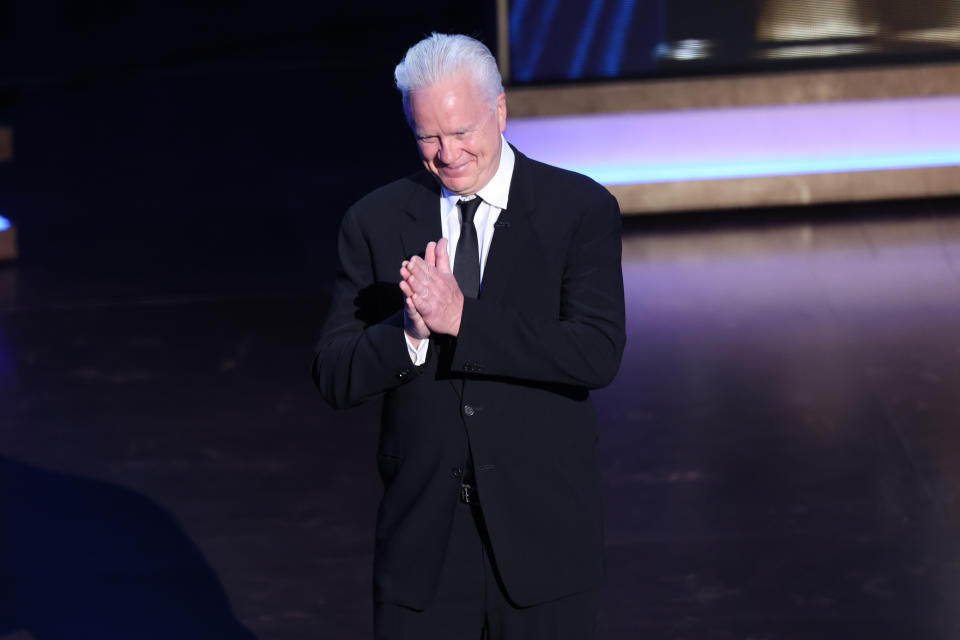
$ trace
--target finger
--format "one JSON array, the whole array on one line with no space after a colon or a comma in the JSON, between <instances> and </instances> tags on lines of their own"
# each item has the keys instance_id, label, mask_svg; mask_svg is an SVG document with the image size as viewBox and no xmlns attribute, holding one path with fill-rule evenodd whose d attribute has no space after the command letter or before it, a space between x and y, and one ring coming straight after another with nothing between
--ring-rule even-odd
<instances>
[{"instance_id":1,"label":"finger","mask_svg":"<svg viewBox=\"0 0 960 640\"><path fill-rule=\"evenodd\" d=\"M424 260L428 265L435 266L437 258L437 243L432 241L426 245L425 256Z\"/></svg>"},{"instance_id":2,"label":"finger","mask_svg":"<svg viewBox=\"0 0 960 640\"><path fill-rule=\"evenodd\" d=\"M449 255L447 250L448 244L447 238L442 238L439 242L436 251L436 261L435 263L438 270L442 273L452 273L449 260Z\"/></svg>"},{"instance_id":3,"label":"finger","mask_svg":"<svg viewBox=\"0 0 960 640\"><path fill-rule=\"evenodd\" d=\"M419 256L415 256L408 262L407 269L411 274L425 276L432 267L421 258Z\"/></svg>"},{"instance_id":4,"label":"finger","mask_svg":"<svg viewBox=\"0 0 960 640\"><path fill-rule=\"evenodd\" d=\"M427 296L429 291L430 286L427 278L422 275L411 274L408 278L403 281L403 282L413 294L417 294L421 296Z\"/></svg>"},{"instance_id":5,"label":"finger","mask_svg":"<svg viewBox=\"0 0 960 640\"><path fill-rule=\"evenodd\" d=\"M405 279L415 291L434 284L440 284L439 272L436 268L428 264L422 260L417 261L412 261L408 268L410 275Z\"/></svg>"},{"instance_id":6,"label":"finger","mask_svg":"<svg viewBox=\"0 0 960 640\"><path fill-rule=\"evenodd\" d=\"M398 284L400 288L408 300L414 295L414 291L410 286L407 281L402 281Z\"/></svg>"},{"instance_id":7,"label":"finger","mask_svg":"<svg viewBox=\"0 0 960 640\"><path fill-rule=\"evenodd\" d=\"M405 301L408 316L415 322L422 322L422 317L417 309L412 297L408 297Z\"/></svg>"}]
</instances>

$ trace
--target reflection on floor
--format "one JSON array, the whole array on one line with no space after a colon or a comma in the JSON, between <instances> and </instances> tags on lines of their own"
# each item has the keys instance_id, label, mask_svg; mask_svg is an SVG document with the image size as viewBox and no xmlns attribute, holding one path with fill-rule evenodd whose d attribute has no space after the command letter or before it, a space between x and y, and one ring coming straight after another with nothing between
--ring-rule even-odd
<instances>
[{"instance_id":1,"label":"reflection on floor","mask_svg":"<svg viewBox=\"0 0 960 640\"><path fill-rule=\"evenodd\" d=\"M600 624L603 638L935 639L960 637L960 337L960 201L903 205L862 205L839 221L816 212L758 215L735 222L629 222L623 249L630 335L624 365L615 383L597 394L606 487L608 581ZM324 406L309 382L309 356L326 301L308 293L143 297L106 295L114 282L96 282L97 299L30 288L54 280L32 277L28 266L0 267L0 470L4 475L0 520L8 533L11 513L34 518L35 546L61 549L77 592L106 579L93 568L106 565L141 590L155 588L154 613L175 612L181 638L210 629L273 639L369 637L372 528L379 488L374 464L377 406L336 413ZM22 544L1 546L6 568L0 597L0 637L61 637L38 626L29 606L49 605L58 594L24 585L65 584L50 563L29 560ZM163 597L200 576L202 594L186 609ZM126 638L121 619L103 614L93 621L101 638Z\"/></svg>"}]
</instances>

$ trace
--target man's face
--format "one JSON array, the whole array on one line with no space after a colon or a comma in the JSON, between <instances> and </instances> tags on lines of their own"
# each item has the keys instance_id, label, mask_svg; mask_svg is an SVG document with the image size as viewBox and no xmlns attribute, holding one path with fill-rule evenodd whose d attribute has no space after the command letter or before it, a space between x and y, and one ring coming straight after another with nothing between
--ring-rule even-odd
<instances>
[{"instance_id":1,"label":"man's face","mask_svg":"<svg viewBox=\"0 0 960 640\"><path fill-rule=\"evenodd\" d=\"M490 102L475 86L469 74L463 73L422 89L411 91L408 96L410 119L424 166L451 192L461 195L474 194L491 180L498 167L501 148L501 134L506 125L506 107L504 93L498 96L495 109L491 110Z\"/></svg>"}]
</instances>

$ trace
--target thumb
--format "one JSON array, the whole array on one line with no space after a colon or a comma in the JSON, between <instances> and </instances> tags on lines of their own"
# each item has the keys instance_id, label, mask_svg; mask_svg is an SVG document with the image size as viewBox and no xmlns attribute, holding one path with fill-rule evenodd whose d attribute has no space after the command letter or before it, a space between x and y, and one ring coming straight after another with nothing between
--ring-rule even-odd
<instances>
[{"instance_id":1,"label":"thumb","mask_svg":"<svg viewBox=\"0 0 960 640\"><path fill-rule=\"evenodd\" d=\"M448 238L442 238L437 245L436 250L436 268L442 273L452 273L447 247L448 247Z\"/></svg>"}]
</instances>

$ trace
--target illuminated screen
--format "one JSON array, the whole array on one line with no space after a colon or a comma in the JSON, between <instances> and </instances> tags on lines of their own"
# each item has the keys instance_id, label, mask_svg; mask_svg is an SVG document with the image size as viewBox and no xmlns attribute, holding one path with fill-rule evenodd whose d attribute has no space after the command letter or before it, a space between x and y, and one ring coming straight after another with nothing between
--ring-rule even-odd
<instances>
[{"instance_id":1,"label":"illuminated screen","mask_svg":"<svg viewBox=\"0 0 960 640\"><path fill-rule=\"evenodd\" d=\"M960 59L960 2L953 0L589 0L574 3L556 0L511 0L508 11L510 78L514 84L620 78L668 76L703 73L773 70L786 67L831 67L862 64Z\"/></svg>"}]
</instances>

